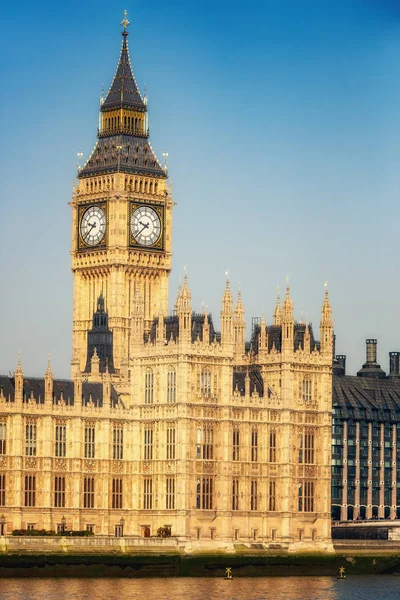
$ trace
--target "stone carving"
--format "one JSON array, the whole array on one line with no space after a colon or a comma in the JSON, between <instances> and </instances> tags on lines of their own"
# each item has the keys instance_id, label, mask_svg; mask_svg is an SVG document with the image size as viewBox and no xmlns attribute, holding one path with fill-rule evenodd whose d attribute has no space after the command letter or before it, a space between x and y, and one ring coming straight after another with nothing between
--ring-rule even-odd
<instances>
[{"instance_id":1,"label":"stone carving","mask_svg":"<svg viewBox=\"0 0 400 600\"><path fill-rule=\"evenodd\" d=\"M84 464L85 468L85 471L90 472L92 472L96 470L96 464L95 460L86 460Z\"/></svg>"}]
</instances>

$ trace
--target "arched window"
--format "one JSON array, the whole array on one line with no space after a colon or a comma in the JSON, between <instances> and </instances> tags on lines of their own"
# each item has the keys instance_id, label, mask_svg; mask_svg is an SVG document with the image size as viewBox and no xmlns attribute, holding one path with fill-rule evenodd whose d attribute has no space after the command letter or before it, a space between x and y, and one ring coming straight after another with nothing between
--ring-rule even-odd
<instances>
[{"instance_id":1,"label":"arched window","mask_svg":"<svg viewBox=\"0 0 400 600\"><path fill-rule=\"evenodd\" d=\"M200 381L201 395L206 396L210 396L211 394L211 372L209 368L206 367L202 369Z\"/></svg>"},{"instance_id":2,"label":"arched window","mask_svg":"<svg viewBox=\"0 0 400 600\"><path fill-rule=\"evenodd\" d=\"M168 370L167 377L167 402L176 402L176 373L175 369L172 367Z\"/></svg>"},{"instance_id":3,"label":"arched window","mask_svg":"<svg viewBox=\"0 0 400 600\"><path fill-rule=\"evenodd\" d=\"M306 376L303 380L302 385L302 400L306 402L311 401L312 399L312 385L311 378L307 377Z\"/></svg>"},{"instance_id":4,"label":"arched window","mask_svg":"<svg viewBox=\"0 0 400 600\"><path fill-rule=\"evenodd\" d=\"M153 371L150 369L146 372L145 377L145 404L149 404L153 403L154 393L154 376Z\"/></svg>"}]
</instances>

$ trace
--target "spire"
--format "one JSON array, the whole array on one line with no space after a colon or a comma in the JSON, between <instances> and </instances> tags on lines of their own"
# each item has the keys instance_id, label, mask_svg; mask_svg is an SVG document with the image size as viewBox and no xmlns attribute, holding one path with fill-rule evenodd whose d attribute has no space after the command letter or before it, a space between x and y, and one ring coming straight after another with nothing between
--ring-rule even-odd
<instances>
[{"instance_id":1,"label":"spire","mask_svg":"<svg viewBox=\"0 0 400 600\"><path fill-rule=\"evenodd\" d=\"M121 24L123 28L122 35L122 46L116 72L106 97L101 101L98 140L92 153L83 168L79 170L78 178L81 178L114 172L145 175L166 179L168 175L158 160L149 142L149 136L147 110L147 103L139 91L131 66L127 42L129 22L125 11Z\"/></svg>"},{"instance_id":2,"label":"spire","mask_svg":"<svg viewBox=\"0 0 400 600\"><path fill-rule=\"evenodd\" d=\"M127 18L127 12L125 9L124 14L124 19L120 22L123 27L122 36L122 44L121 51L117 68L114 78L107 95L102 105L102 111L112 108L132 107L142 111L146 111L146 106L138 88L131 66L127 39L129 34L127 28L130 24Z\"/></svg>"},{"instance_id":3,"label":"spire","mask_svg":"<svg viewBox=\"0 0 400 600\"><path fill-rule=\"evenodd\" d=\"M325 282L325 289L324 300L321 312L322 317L321 320L321 324L332 325L332 318L331 320L332 311L331 306L329 301L328 288L328 284L329 283Z\"/></svg>"},{"instance_id":4,"label":"spire","mask_svg":"<svg viewBox=\"0 0 400 600\"><path fill-rule=\"evenodd\" d=\"M234 314L234 344L235 352L238 358L243 356L245 353L245 332L246 328L245 317L245 311L242 299L240 287L239 287L237 299Z\"/></svg>"},{"instance_id":5,"label":"spire","mask_svg":"<svg viewBox=\"0 0 400 600\"><path fill-rule=\"evenodd\" d=\"M274 313L274 325L280 325L281 323L281 314L282 310L280 300L280 289L278 285L277 290L277 298L276 305Z\"/></svg>"},{"instance_id":6,"label":"spire","mask_svg":"<svg viewBox=\"0 0 400 600\"><path fill-rule=\"evenodd\" d=\"M328 290L328 286L326 281L325 284L325 289L324 300L321 311L320 334L320 339L321 353L326 354L333 360L333 334L332 311L331 306L329 301Z\"/></svg>"},{"instance_id":7,"label":"spire","mask_svg":"<svg viewBox=\"0 0 400 600\"><path fill-rule=\"evenodd\" d=\"M226 277L225 288L222 300L221 319L221 341L223 346L227 348L231 348L233 341L233 301L229 283L228 274L228 270L224 273Z\"/></svg>"},{"instance_id":8,"label":"spire","mask_svg":"<svg viewBox=\"0 0 400 600\"><path fill-rule=\"evenodd\" d=\"M286 280L287 284L286 288L286 292L285 299L283 304L282 317L288 319L293 319L293 305L290 294L289 277L287 277Z\"/></svg>"},{"instance_id":9,"label":"spire","mask_svg":"<svg viewBox=\"0 0 400 600\"><path fill-rule=\"evenodd\" d=\"M52 377L53 377L52 370L51 371L51 367L50 352L48 355L48 361L47 368L45 376Z\"/></svg>"},{"instance_id":10,"label":"spire","mask_svg":"<svg viewBox=\"0 0 400 600\"><path fill-rule=\"evenodd\" d=\"M232 308L233 302L232 295L230 290L230 286L228 276L228 271L225 272L226 278L225 288L222 301L222 312L232 312Z\"/></svg>"}]
</instances>

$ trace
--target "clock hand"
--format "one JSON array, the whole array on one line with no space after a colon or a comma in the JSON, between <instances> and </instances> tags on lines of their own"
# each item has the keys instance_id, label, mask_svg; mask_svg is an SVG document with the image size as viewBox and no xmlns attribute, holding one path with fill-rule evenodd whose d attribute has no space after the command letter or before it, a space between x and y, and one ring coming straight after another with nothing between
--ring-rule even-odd
<instances>
[{"instance_id":1,"label":"clock hand","mask_svg":"<svg viewBox=\"0 0 400 600\"><path fill-rule=\"evenodd\" d=\"M140 235L143 231L145 229L149 227L149 224L144 224L140 222L141 225L143 225L142 229L139 231L137 235Z\"/></svg>"},{"instance_id":2,"label":"clock hand","mask_svg":"<svg viewBox=\"0 0 400 600\"><path fill-rule=\"evenodd\" d=\"M96 223L92 223L92 224L89 223L90 228L83 237L84 241L86 241L90 235L91 231L96 225Z\"/></svg>"}]
</instances>

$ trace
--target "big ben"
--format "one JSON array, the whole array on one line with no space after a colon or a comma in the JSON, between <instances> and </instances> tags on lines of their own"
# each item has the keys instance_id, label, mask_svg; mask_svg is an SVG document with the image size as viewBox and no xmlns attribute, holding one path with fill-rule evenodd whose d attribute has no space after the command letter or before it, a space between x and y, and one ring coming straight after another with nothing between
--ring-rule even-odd
<instances>
[{"instance_id":1,"label":"big ben","mask_svg":"<svg viewBox=\"0 0 400 600\"><path fill-rule=\"evenodd\" d=\"M171 267L172 196L167 184L167 173L158 160L149 141L147 99L140 94L131 66L128 48L128 21L125 13L122 23L122 47L115 75L107 95L101 101L99 124L95 148L78 175L78 184L74 192L72 202L72 268L74 280L73 327L73 357L82 372L87 358L87 335L99 295L103 295L113 337L114 366L118 369L129 359L130 316L134 294L139 291L144 303L144 328L148 331L155 315L167 314L168 302L168 277Z\"/></svg>"}]
</instances>

